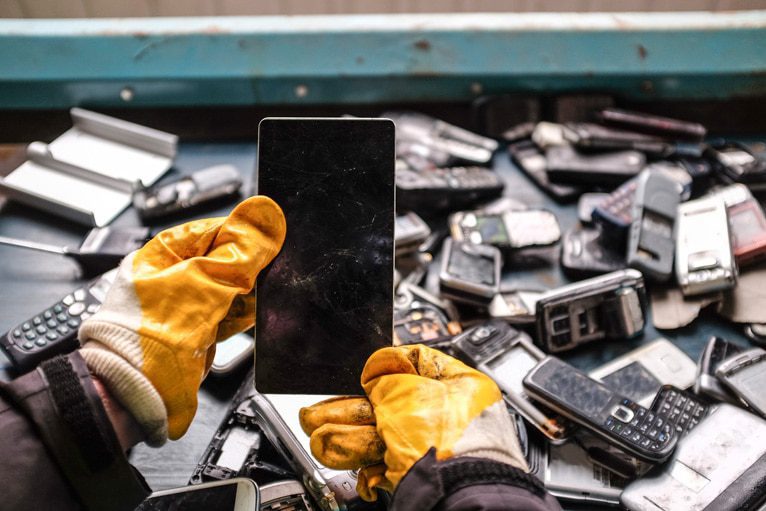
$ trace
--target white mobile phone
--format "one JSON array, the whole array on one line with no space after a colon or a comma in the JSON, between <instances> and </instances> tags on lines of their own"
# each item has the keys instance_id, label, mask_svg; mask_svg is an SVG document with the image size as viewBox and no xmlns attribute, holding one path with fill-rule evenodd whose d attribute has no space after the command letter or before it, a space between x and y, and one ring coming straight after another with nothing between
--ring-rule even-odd
<instances>
[{"instance_id":1,"label":"white mobile phone","mask_svg":"<svg viewBox=\"0 0 766 511\"><path fill-rule=\"evenodd\" d=\"M646 407L650 407L653 400L662 385L672 385L681 389L686 389L692 386L696 379L696 363L682 351L666 339L660 338L646 345L642 346L595 369L589 373L590 377L604 383L616 392L620 393Z\"/></svg>"},{"instance_id":2,"label":"white mobile phone","mask_svg":"<svg viewBox=\"0 0 766 511\"><path fill-rule=\"evenodd\" d=\"M211 482L154 492L141 504L134 511L169 511L179 509L186 511L206 511L210 510L225 511L257 511L261 502L258 488L252 480L245 478L234 478L228 480Z\"/></svg>"},{"instance_id":3,"label":"white mobile phone","mask_svg":"<svg viewBox=\"0 0 766 511\"><path fill-rule=\"evenodd\" d=\"M252 357L254 346L254 340L252 336L244 333L239 333L217 344L213 363L209 371L215 375L224 375L229 373L238 367L244 362Z\"/></svg>"}]
</instances>

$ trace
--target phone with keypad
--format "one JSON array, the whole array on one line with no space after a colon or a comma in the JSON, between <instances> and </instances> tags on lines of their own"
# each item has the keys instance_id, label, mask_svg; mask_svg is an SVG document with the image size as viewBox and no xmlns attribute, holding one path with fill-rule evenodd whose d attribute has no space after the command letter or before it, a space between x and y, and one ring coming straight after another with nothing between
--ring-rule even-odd
<instances>
[{"instance_id":1,"label":"phone with keypad","mask_svg":"<svg viewBox=\"0 0 766 511\"><path fill-rule=\"evenodd\" d=\"M683 437L697 425L709 413L709 406L693 394L671 385L664 385L658 393L651 407L652 411L665 422L661 427L665 431L673 429L679 437Z\"/></svg>"},{"instance_id":2,"label":"phone with keypad","mask_svg":"<svg viewBox=\"0 0 766 511\"><path fill-rule=\"evenodd\" d=\"M28 372L40 363L57 355L73 351L79 347L77 333L81 322L97 312L116 276L118 269L113 269L87 285L73 291L42 311L12 328L0 338L0 347L8 357L16 373Z\"/></svg>"},{"instance_id":3,"label":"phone with keypad","mask_svg":"<svg viewBox=\"0 0 766 511\"><path fill-rule=\"evenodd\" d=\"M677 436L671 431L663 429L664 420L652 411L625 397L614 392L605 385L589 377L572 366L555 357L548 356L529 372L523 381L524 388L531 397L587 429L592 433L642 460L654 463L662 462L671 455L677 442Z\"/></svg>"}]
</instances>

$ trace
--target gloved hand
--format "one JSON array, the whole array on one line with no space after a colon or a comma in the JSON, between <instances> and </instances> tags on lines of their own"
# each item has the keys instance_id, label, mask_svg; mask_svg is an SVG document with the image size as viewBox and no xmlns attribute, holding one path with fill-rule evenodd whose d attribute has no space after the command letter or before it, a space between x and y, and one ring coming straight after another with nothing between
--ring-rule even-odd
<instances>
[{"instance_id":1,"label":"gloved hand","mask_svg":"<svg viewBox=\"0 0 766 511\"><path fill-rule=\"evenodd\" d=\"M356 489L361 497L371 501L377 498L375 487L392 492L410 468L434 446L438 461L461 455L492 459L528 471L515 430L496 384L487 376L440 352L422 345L408 345L381 349L369 358L362 372L361 383L368 397L343 397L327 400L302 409L300 413L300 425L310 437L311 451L320 462L334 469L361 469Z\"/></svg>"},{"instance_id":2,"label":"gloved hand","mask_svg":"<svg viewBox=\"0 0 766 511\"><path fill-rule=\"evenodd\" d=\"M213 359L216 342L253 325L255 314L253 286L257 275L279 251L285 236L285 220L281 209L268 197L252 197L239 204L228 217L197 220L165 230L140 249L130 254L122 261L115 281L99 311L83 323L80 329L81 352L91 371L133 416L141 427L147 444L160 445L168 438L177 439L186 431L196 411L198 389Z\"/></svg>"}]
</instances>

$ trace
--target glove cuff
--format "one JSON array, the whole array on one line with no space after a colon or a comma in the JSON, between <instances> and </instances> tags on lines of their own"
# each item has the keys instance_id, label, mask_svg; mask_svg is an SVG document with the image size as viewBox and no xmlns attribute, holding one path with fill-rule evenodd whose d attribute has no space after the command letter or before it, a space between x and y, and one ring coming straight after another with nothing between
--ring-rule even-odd
<instances>
[{"instance_id":1,"label":"glove cuff","mask_svg":"<svg viewBox=\"0 0 766 511\"><path fill-rule=\"evenodd\" d=\"M519 444L518 435L515 426L510 419L504 401L501 399L486 409L470 423L459 440L454 445L451 453L453 457L468 457L485 458L507 464L527 472L529 469Z\"/></svg>"},{"instance_id":2,"label":"glove cuff","mask_svg":"<svg viewBox=\"0 0 766 511\"><path fill-rule=\"evenodd\" d=\"M167 412L161 397L152 384L142 373L120 356L98 342L88 341L80 350L82 356L85 360L90 371L106 385L109 391L132 415L143 431L145 442L152 446L159 446L165 443L168 437L168 423Z\"/></svg>"}]
</instances>

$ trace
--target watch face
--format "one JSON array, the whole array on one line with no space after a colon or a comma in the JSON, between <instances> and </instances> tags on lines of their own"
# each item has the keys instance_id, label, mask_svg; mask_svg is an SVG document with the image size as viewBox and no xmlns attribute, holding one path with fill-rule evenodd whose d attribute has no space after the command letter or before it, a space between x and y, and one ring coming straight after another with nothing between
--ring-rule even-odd
<instances>
[{"instance_id":1,"label":"watch face","mask_svg":"<svg viewBox=\"0 0 766 511\"><path fill-rule=\"evenodd\" d=\"M270 266L257 277L256 358L256 389L266 393L325 394L356 394L361 392L359 381L364 362L377 349L392 344L394 224L394 126L389 120L335 119L265 119L259 127L258 193L272 198L285 211L287 232L283 247Z\"/></svg>"}]
</instances>

